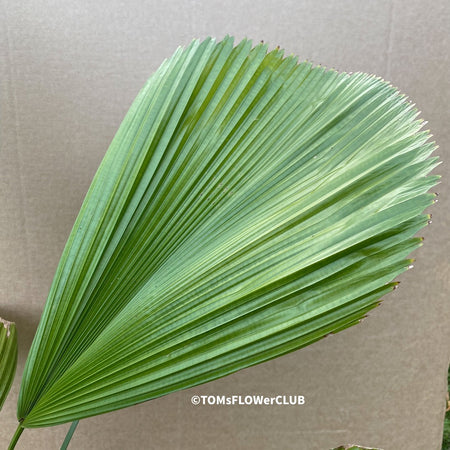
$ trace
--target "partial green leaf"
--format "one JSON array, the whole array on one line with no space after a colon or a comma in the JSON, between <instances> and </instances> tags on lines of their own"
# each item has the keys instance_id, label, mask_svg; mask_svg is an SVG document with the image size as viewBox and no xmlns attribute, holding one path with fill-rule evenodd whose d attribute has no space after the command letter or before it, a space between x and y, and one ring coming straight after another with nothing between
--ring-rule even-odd
<instances>
[{"instance_id":1,"label":"partial green leaf","mask_svg":"<svg viewBox=\"0 0 450 450\"><path fill-rule=\"evenodd\" d=\"M427 174L438 164L430 155L434 149L413 106L389 84L371 75L338 73L284 56L280 49L267 53L267 46L244 40L235 46L232 37L217 43L211 38L176 51L148 81L129 110L95 176L63 253L24 371L17 414L24 427L50 426L114 410L206 382L289 352L356 323L396 286L391 281L412 264L406 257L422 243L414 235L428 223L423 211L434 199L427 191L438 179Z\"/></svg>"},{"instance_id":2,"label":"partial green leaf","mask_svg":"<svg viewBox=\"0 0 450 450\"><path fill-rule=\"evenodd\" d=\"M442 446L442 450L450 450L450 367L449 367L447 375L447 384L448 382L447 397L446 408L444 420L443 433Z\"/></svg>"},{"instance_id":3,"label":"partial green leaf","mask_svg":"<svg viewBox=\"0 0 450 450\"><path fill-rule=\"evenodd\" d=\"M363 447L356 445L352 445L348 446L341 446L330 450L383 450L381 449L369 447Z\"/></svg>"},{"instance_id":4,"label":"partial green leaf","mask_svg":"<svg viewBox=\"0 0 450 450\"><path fill-rule=\"evenodd\" d=\"M3 406L12 384L16 370L18 349L17 348L17 336L15 324L4 319L0 318L0 411Z\"/></svg>"}]
</instances>

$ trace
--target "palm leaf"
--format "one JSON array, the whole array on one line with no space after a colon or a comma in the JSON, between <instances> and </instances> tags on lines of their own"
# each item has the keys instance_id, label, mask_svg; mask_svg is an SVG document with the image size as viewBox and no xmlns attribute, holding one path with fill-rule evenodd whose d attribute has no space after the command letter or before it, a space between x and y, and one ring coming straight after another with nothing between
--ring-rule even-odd
<instances>
[{"instance_id":1,"label":"palm leaf","mask_svg":"<svg viewBox=\"0 0 450 450\"><path fill-rule=\"evenodd\" d=\"M1 410L12 385L16 369L17 361L17 336L15 324L4 319L0 318L0 410Z\"/></svg>"},{"instance_id":2,"label":"palm leaf","mask_svg":"<svg viewBox=\"0 0 450 450\"><path fill-rule=\"evenodd\" d=\"M437 176L426 176L437 163L430 155L434 149L412 104L382 79L360 73L350 75L317 67L276 50L268 53L265 45L254 46L247 39L234 46L232 37L217 43L211 38L176 51L148 81L129 110L95 176L63 252L24 371L18 408L22 428L54 425L122 408L220 377L302 347L358 322L396 284L391 281L412 263L404 258L422 242L413 235L427 224L428 216L421 213L434 199L427 191L437 182Z\"/></svg>"}]
</instances>

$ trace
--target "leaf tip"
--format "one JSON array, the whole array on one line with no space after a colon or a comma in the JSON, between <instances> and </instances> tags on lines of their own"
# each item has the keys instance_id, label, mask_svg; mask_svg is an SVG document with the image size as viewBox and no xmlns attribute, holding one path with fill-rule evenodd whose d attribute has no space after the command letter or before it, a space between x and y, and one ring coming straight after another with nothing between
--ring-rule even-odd
<instances>
[{"instance_id":1,"label":"leaf tip","mask_svg":"<svg viewBox=\"0 0 450 450\"><path fill-rule=\"evenodd\" d=\"M10 337L11 333L11 328L15 326L15 323L4 319L0 317L0 323L2 323L4 327L7 331L6 337Z\"/></svg>"}]
</instances>

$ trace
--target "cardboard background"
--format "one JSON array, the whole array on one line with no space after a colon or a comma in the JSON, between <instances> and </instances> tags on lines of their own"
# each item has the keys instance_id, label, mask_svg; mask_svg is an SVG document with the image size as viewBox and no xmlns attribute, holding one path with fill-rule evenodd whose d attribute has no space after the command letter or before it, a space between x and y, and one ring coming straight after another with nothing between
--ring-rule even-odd
<instances>
[{"instance_id":1,"label":"cardboard background","mask_svg":"<svg viewBox=\"0 0 450 450\"><path fill-rule=\"evenodd\" d=\"M2 3L0 36L1 124L0 182L0 315L17 323L19 338L19 365L13 389L0 415L0 448L6 448L16 426L15 409L23 365L62 250L90 181L129 105L150 74L179 46L196 37L233 35L265 41L317 63L347 71L366 71L380 75L408 94L419 107L440 147L437 153L445 161L436 172L445 175L438 188L440 202L432 208L434 223L423 232L425 244L416 254L415 269L401 276L401 288L385 298L382 307L374 310L362 324L289 355L199 387L167 396L135 407L82 421L71 443L71 449L280 449L321 450L352 442L392 450L440 450L450 337L448 296L450 275L449 216L450 80L450 3L446 0L436 0L428 4L420 0L341 1L311 0L222 2L217 0L121 1L89 1L11 0ZM223 407L191 406L192 394L304 394L308 403L302 407ZM25 431L17 449L59 449L69 425Z\"/></svg>"}]
</instances>

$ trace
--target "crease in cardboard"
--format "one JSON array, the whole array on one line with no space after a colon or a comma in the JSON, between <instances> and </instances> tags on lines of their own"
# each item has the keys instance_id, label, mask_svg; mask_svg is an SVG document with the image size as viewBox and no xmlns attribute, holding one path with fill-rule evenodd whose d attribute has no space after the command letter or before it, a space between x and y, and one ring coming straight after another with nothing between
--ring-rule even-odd
<instances>
[{"instance_id":1,"label":"crease in cardboard","mask_svg":"<svg viewBox=\"0 0 450 450\"><path fill-rule=\"evenodd\" d=\"M19 217L19 232L24 244L26 257L27 271L30 272L32 266L31 265L29 238L28 221L26 216L25 201L25 190L23 176L23 169L19 131L20 123L18 109L18 105L17 90L14 81L17 77L14 63L12 41L9 24L9 20L6 9L3 16L5 40L7 44L7 65L10 69L6 71L7 83L7 98L12 98L12 102L7 101L12 109L12 116L14 124L13 142L14 154L14 160L17 172L17 177L19 185L19 208L20 212Z\"/></svg>"},{"instance_id":2,"label":"crease in cardboard","mask_svg":"<svg viewBox=\"0 0 450 450\"><path fill-rule=\"evenodd\" d=\"M394 16L395 0L390 1L389 11L388 26L388 30L386 44L386 50L385 55L386 59L385 78L389 81L391 74L391 58L393 47L393 26Z\"/></svg>"}]
</instances>

